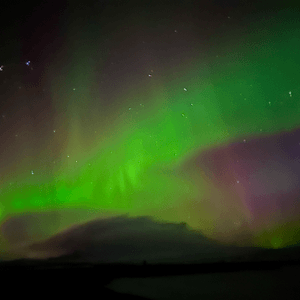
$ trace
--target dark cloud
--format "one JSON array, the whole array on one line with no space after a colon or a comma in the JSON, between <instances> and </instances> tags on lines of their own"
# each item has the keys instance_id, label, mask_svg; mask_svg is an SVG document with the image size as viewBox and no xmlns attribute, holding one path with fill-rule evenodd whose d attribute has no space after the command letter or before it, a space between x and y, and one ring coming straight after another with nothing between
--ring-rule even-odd
<instances>
[{"instance_id":1,"label":"dark cloud","mask_svg":"<svg viewBox=\"0 0 300 300\"><path fill-rule=\"evenodd\" d=\"M274 134L249 135L210 149L200 151L186 161L183 167L185 173L196 179L200 174L222 191L222 197L211 198L211 208L222 207L222 198L226 199L226 208L222 209L227 213L229 206L231 214L227 218L233 220L233 211L239 211L239 215L245 215L248 221L247 225L253 234L257 234L260 230L274 226L281 226L288 222L299 222L300 205L299 198L300 189L299 184L300 172L299 153L300 129L289 131L284 131ZM233 231L229 231L231 237L235 236ZM293 243L295 239L291 239L288 243ZM225 227L228 231L229 226Z\"/></svg>"},{"instance_id":2,"label":"dark cloud","mask_svg":"<svg viewBox=\"0 0 300 300\"><path fill-rule=\"evenodd\" d=\"M199 233L188 228L185 223L158 223L147 217L143 217L131 218L125 215L102 219L98 219L79 225L73 226L47 239L36 242L26 241L23 234L23 243L20 236L16 237L20 243L15 243L11 252L18 255L23 258L47 259L62 256L64 261L68 261L68 256L73 257L77 261L89 262L110 263L119 262L138 263L145 260L150 263L163 262L173 262L182 263L196 261L218 260L223 257L233 256L239 254L242 249L231 247L227 247L219 245L208 239ZM10 225L2 226L2 231L5 236L12 238L12 229L16 233L16 227L22 222L23 227L30 226L39 227L32 222L34 215L27 217L26 222L24 217L16 218ZM18 230L19 236L22 231Z\"/></svg>"}]
</instances>

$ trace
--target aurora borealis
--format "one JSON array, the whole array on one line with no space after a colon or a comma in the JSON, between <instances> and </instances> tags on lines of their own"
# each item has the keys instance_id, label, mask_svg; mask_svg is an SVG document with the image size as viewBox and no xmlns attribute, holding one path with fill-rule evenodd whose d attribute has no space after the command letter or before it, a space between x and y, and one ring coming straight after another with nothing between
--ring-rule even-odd
<instances>
[{"instance_id":1,"label":"aurora borealis","mask_svg":"<svg viewBox=\"0 0 300 300\"><path fill-rule=\"evenodd\" d=\"M0 127L1 189L0 217L3 223L13 216L33 214L25 230L4 237L12 241L25 240L36 241L49 237L74 224L79 224L99 215L107 217L127 213L130 217L151 216L158 221L185 222L208 237L226 243L276 248L298 243L300 237L294 233L299 225L299 152L300 101L299 70L300 23L292 9L280 8L268 11L255 8L223 7L219 4L209 4L192 1L171 4L121 4L117 1L110 4L106 1L73 8L66 1L57 9L48 6L30 11L31 17L24 16L7 33L5 53L0 55L1 113ZM57 212L56 216L34 220L35 213ZM7 241L2 237L1 248L7 250ZM78 213L72 214L65 212L76 208ZM12 32L19 33L12 38Z\"/></svg>"}]
</instances>

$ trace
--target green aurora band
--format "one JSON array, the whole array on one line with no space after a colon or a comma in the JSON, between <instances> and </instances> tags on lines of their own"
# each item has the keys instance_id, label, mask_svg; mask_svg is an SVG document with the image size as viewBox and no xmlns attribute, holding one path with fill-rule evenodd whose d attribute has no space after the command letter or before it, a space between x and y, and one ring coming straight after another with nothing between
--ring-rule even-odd
<instances>
[{"instance_id":1,"label":"green aurora band","mask_svg":"<svg viewBox=\"0 0 300 300\"><path fill-rule=\"evenodd\" d=\"M93 59L98 51L104 53L103 49L76 42L69 37L64 47L68 50L67 68L59 67L56 63L49 67L51 82L51 95L55 112L54 128L43 140L43 150L36 155L27 155L27 160L20 165L16 160L14 171L2 182L0 215L3 221L12 216L27 213L58 211L75 208L96 213L104 210L106 215L127 214L131 217L142 215L148 215L159 221L184 222L208 236L226 242L227 235L221 239L217 233L223 214L218 208L214 214L201 199L215 199L216 204L223 193L217 190L218 186L204 178L201 174L184 173L184 163L196 153L251 136L266 135L296 129L300 124L300 101L299 70L294 66L299 64L300 29L292 22L282 28L270 22L267 32L253 31L259 24L240 30L238 40L233 32L220 52L203 61L203 55L187 54L187 61L178 67L171 68L163 75L153 62L156 56L149 51L152 63L144 63L145 84L139 85L133 75L121 79L120 87L115 89L112 105L103 109L101 99L107 97L106 93L100 96L98 105L92 90L98 84L97 73L101 67L105 68L108 57L102 56L102 60L96 64ZM293 238L290 233L295 225L291 224L289 228L285 227L285 238L278 228L267 236L263 229L253 232L252 245L264 247L281 247ZM86 216L64 216L57 222L48 219L41 226L45 236L53 234L75 223L83 222L95 216L91 213ZM241 212L230 216L232 222L251 220L251 215L246 206ZM33 140L34 133L22 145L23 149L31 149L42 140ZM120 47L123 41L118 41L112 47ZM83 41L78 32L76 40ZM67 36L72 37L75 32L68 32ZM146 76L152 70L152 78ZM43 161L47 172L43 173ZM56 153L53 158L50 153Z\"/></svg>"}]
</instances>

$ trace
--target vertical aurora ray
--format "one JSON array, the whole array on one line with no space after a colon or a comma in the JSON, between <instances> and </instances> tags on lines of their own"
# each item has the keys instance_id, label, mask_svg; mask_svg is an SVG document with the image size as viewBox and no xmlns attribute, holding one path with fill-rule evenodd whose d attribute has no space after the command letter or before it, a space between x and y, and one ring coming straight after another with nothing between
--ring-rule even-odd
<instances>
[{"instance_id":1,"label":"vertical aurora ray","mask_svg":"<svg viewBox=\"0 0 300 300\"><path fill-rule=\"evenodd\" d=\"M179 42L172 29L174 37L168 32L166 40L165 52L152 41L166 25L151 31L151 20L145 25L139 23L142 18L132 16L128 26L129 35L117 20L110 35L101 26L78 23L76 27L68 27L63 31L68 37L63 46L66 51L64 64L54 61L47 75L51 84L52 121L53 125L46 136L36 136L37 128L31 122L34 117L29 113L20 122L21 134L27 131L32 133L17 146L29 155L20 159L19 170L16 161L7 165L15 169L2 182L2 201L0 207L0 215L3 220L9 216L25 212L58 211L75 208L99 211L105 210L107 214L126 213L130 216L149 215L160 221L184 222L208 236L225 242L231 242L244 245L243 234L253 245L277 247L294 240L291 232L298 223L295 214L287 213L280 219L279 212L282 208L282 201L269 200L261 195L297 191L296 170L290 171L288 155L283 155L280 149L272 156L263 156L264 148L263 142L257 145L258 154L251 160L251 153L243 149L240 153L241 163L237 163L237 152L231 144L240 143L247 148L248 137L263 137L276 136L285 131L291 131L299 127L300 93L299 76L294 67L299 61L298 54L292 49L298 49L300 32L292 21L281 28L269 21L266 32L257 31L263 25L257 21L248 27L236 29L224 36L211 37L210 43L216 45L212 51L201 39L196 29L184 33L180 38L194 44L195 49ZM259 215L260 205L253 203L260 197L269 202L263 213L272 219L269 223ZM273 182L284 182L288 187L286 191L276 189L273 184L260 185L269 175ZM291 219L291 226L286 225L287 234L285 238L277 222ZM50 235L68 224L67 222L45 231ZM258 165L261 172L251 168L256 162L264 159L269 163ZM18 151L13 149L10 154L6 151L4 159L10 156L16 159ZM143 46L144 32L150 33L147 47ZM76 217L76 222L84 222L85 216ZM47 219L43 228L50 226L51 220ZM282 163L273 163L279 155ZM273 235L269 232L273 229L279 234ZM41 171L44 167L47 172L43 176ZM42 144L38 152L34 147ZM246 181L253 183L253 190ZM69 223L75 223L70 215Z\"/></svg>"}]
</instances>

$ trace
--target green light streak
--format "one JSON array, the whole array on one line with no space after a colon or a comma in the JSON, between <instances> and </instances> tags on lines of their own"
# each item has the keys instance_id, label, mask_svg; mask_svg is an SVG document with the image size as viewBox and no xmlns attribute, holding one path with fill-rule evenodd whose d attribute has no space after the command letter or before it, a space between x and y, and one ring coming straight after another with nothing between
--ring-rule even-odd
<instances>
[{"instance_id":1,"label":"green light streak","mask_svg":"<svg viewBox=\"0 0 300 300\"><path fill-rule=\"evenodd\" d=\"M74 207L117 210L135 215L147 213L155 215L159 219L187 222L209 233L217 217L200 225L201 213L188 220L194 199L199 196L199 189L204 197L211 193L212 185L206 183L200 174L197 188L183 173L178 173L177 168L196 152L251 135L257 135L294 129L300 125L299 74L294 72L295 62L299 62L298 54L287 49L300 49L299 32L291 28L293 32L283 39L271 36L269 41L264 40L263 46L251 46L258 37L254 36L241 46L224 51L218 60L212 60L209 67L204 67L201 59L193 58L194 69L187 69L180 65L180 78L172 78L170 69L170 81L152 83L154 87L132 90L129 85L127 93L120 95L120 106L109 117L111 125L104 125L104 121L91 130L89 126L89 114L91 110L102 110L90 100L90 84L94 81L95 71L88 68L95 63L88 58L92 56L88 47L80 47L70 60L73 67L69 78L53 80L53 101L59 113L56 121L57 127L68 131L68 139L62 147L62 156L64 160L49 181L36 183L37 172L26 182L16 182L12 176L12 184L4 183L2 189L2 204L0 208L0 217L4 219L5 215ZM274 236L267 241L275 248L284 243L285 237ZM287 59L286 65L282 61L282 57ZM263 241L259 240L260 245L266 245ZM65 95L62 89L69 89ZM88 140L93 140L86 146Z\"/></svg>"}]
</instances>

